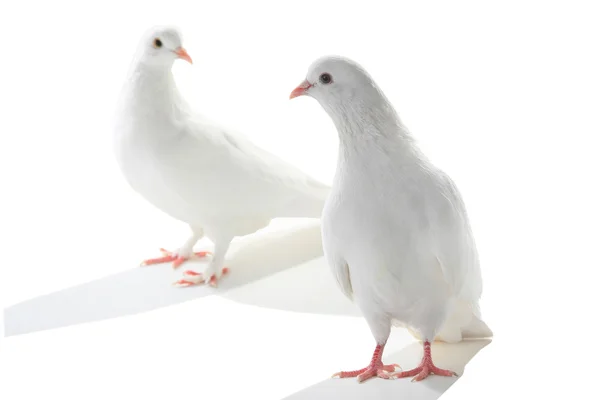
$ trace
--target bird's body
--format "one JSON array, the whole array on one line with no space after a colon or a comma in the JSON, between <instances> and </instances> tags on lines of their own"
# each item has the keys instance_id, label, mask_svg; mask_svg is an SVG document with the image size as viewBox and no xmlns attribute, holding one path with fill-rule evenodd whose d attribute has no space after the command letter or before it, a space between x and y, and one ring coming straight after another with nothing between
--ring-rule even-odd
<instances>
[{"instance_id":1,"label":"bird's body","mask_svg":"<svg viewBox=\"0 0 600 400\"><path fill-rule=\"evenodd\" d=\"M427 356L430 342L437 339L453 343L467 337L489 337L492 333L480 318L478 302L482 291L482 282L477 252L464 204L453 181L425 157L387 99L368 74L353 61L337 57L329 57L315 61L299 92L316 98L332 118L340 139L337 168L331 194L326 203L322 217L323 244L326 257L339 286L345 295L355 301L365 318L378 345L373 361L365 370L339 373L343 376L358 376L362 380L372 376L389 377L386 373L393 371L393 367L381 364L381 352L389 336L392 325L404 326L424 342ZM410 372L421 380L430 373L451 374L434 366L429 358L420 367Z\"/></svg>"},{"instance_id":2,"label":"bird's body","mask_svg":"<svg viewBox=\"0 0 600 400\"><path fill-rule=\"evenodd\" d=\"M219 125L192 111L178 91L168 62L141 62L134 63L124 89L115 132L115 151L121 171L132 188L158 209L190 226L194 235L171 258L182 260L192 256L192 246L205 235L215 241L215 255L208 278L218 272L230 242L234 237L247 235L267 226L273 218L299 217L318 218L330 189L295 168L256 146L239 134ZM167 36L172 32L163 30L152 34ZM140 46L149 42L146 37Z\"/></svg>"},{"instance_id":3,"label":"bird's body","mask_svg":"<svg viewBox=\"0 0 600 400\"><path fill-rule=\"evenodd\" d=\"M473 316L479 316L477 303L482 290L477 255L463 205L457 190L450 178L417 153L405 153L403 157L398 157L394 147L404 144L389 142L372 143L373 149L364 143L357 152L342 150L331 195L325 206L322 223L324 247L329 263L345 294L354 299L364 313L378 317L371 328L382 336L388 335L390 323L411 327L427 338L439 333L447 316L463 312L463 307L471 307ZM472 318L464 316L455 326L446 326L442 340L452 342L462 340L462 327L467 328Z\"/></svg>"}]
</instances>

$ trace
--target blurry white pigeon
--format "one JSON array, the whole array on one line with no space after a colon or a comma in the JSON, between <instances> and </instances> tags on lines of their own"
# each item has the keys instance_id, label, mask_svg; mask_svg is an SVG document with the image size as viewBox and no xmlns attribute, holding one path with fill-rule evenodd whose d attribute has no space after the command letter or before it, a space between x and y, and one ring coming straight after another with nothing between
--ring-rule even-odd
<instances>
[{"instance_id":1,"label":"blurry white pigeon","mask_svg":"<svg viewBox=\"0 0 600 400\"><path fill-rule=\"evenodd\" d=\"M297 169L254 145L238 134L219 126L196 114L192 113L177 89L171 69L176 58L193 62L182 45L182 37L177 29L169 27L158 27L152 29L143 37L123 91L115 132L115 151L120 168L131 187L157 208L190 226L192 234L182 247L172 252L164 251L164 257L144 261L149 264L173 261L174 268L193 256L206 256L208 252L193 252L194 245L205 235L215 243L213 258L204 274L191 271L185 271L186 278L175 283L185 286L206 282L214 286L222 274L228 271L222 267L232 238L249 234L267 226L273 218L319 218L330 188L312 179Z\"/></svg>"},{"instance_id":2,"label":"blurry white pigeon","mask_svg":"<svg viewBox=\"0 0 600 400\"><path fill-rule=\"evenodd\" d=\"M340 142L337 168L331 194L322 213L322 228L324 251L339 286L345 295L356 302L367 322L376 341L376 348L369 366L360 370L334 374L340 377L358 377L359 382L377 375L382 378L415 376L414 380L421 380L432 374L451 376L454 372L437 368L432 362L430 346L433 340L456 342L464 338L490 337L493 333L480 318L479 301L482 290L482 282L478 257L464 204L456 187L448 176L429 162L417 147L407 128L403 125L393 107L367 72L355 62L341 57L332 56L319 59L312 64L305 80L291 93L290 98L305 95L315 98L330 116L337 128ZM424 344L424 355L419 366L409 371L391 374L397 365L383 365L381 358L392 324L407 327Z\"/></svg>"}]
</instances>

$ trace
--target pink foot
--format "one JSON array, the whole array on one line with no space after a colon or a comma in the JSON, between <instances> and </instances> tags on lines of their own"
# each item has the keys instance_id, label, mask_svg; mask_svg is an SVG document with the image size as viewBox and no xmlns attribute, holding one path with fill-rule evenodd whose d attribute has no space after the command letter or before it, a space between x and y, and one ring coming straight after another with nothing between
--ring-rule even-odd
<instances>
[{"instance_id":1,"label":"pink foot","mask_svg":"<svg viewBox=\"0 0 600 400\"><path fill-rule=\"evenodd\" d=\"M206 283L206 279L205 279L203 274L190 270L184 272L185 278L178 280L172 284L179 287L187 287ZM208 280L208 284L213 287L217 287L217 282L218 280L215 274L212 274ZM230 272L228 267L224 267L221 274L225 275Z\"/></svg>"},{"instance_id":2,"label":"pink foot","mask_svg":"<svg viewBox=\"0 0 600 400\"><path fill-rule=\"evenodd\" d=\"M411 381L420 381L426 378L431 374L450 377L451 376L458 376L455 372L448 370L440 369L434 365L431 356L431 351L430 347L431 345L429 341L424 341L424 355L420 364L417 368L407 371L405 371L393 374L393 377L400 378L415 376Z\"/></svg>"},{"instance_id":3,"label":"pink foot","mask_svg":"<svg viewBox=\"0 0 600 400\"><path fill-rule=\"evenodd\" d=\"M141 265L144 266L158 264L168 262L173 262L173 268L176 268L183 264L189 258L179 256L174 253L161 248L160 250L163 254L163 257L156 258L150 259L143 261ZM193 257L203 258L213 253L206 251L202 251L200 252L194 252Z\"/></svg>"},{"instance_id":4,"label":"pink foot","mask_svg":"<svg viewBox=\"0 0 600 400\"><path fill-rule=\"evenodd\" d=\"M356 376L359 383L376 376L385 379L390 379L391 377L390 373L395 371L395 367L401 368L398 364L384 365L381 360L384 346L378 344L375 349L371 362L367 367L359 370L351 371L344 371L336 373L331 377L347 378Z\"/></svg>"}]
</instances>

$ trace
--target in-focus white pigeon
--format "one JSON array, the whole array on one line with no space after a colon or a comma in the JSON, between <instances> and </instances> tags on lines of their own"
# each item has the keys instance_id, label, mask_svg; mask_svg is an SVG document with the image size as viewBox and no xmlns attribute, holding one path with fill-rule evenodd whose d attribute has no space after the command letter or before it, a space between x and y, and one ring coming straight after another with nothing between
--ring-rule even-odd
<instances>
[{"instance_id":1,"label":"in-focus white pigeon","mask_svg":"<svg viewBox=\"0 0 600 400\"><path fill-rule=\"evenodd\" d=\"M360 382L377 375L382 378L415 376L413 380L422 380L430 374L453 376L454 372L436 367L432 362L430 346L433 340L456 342L464 338L491 337L493 333L481 319L479 306L482 284L478 255L464 204L454 182L423 155L391 104L369 74L354 61L337 56L319 58L310 66L306 79L291 93L290 98L306 95L316 99L332 119L337 129L340 141L337 168L332 189L322 214L322 229L324 252L339 286L347 297L354 300L364 316L376 341L376 347L370 364L361 370L336 373L340 377L357 377ZM397 365L383 365L381 358L392 325L407 327L424 344L424 355L419 366L412 370L391 374Z\"/></svg>"},{"instance_id":2,"label":"in-focus white pigeon","mask_svg":"<svg viewBox=\"0 0 600 400\"><path fill-rule=\"evenodd\" d=\"M228 272L223 263L233 237L250 234L267 226L273 218L319 218L330 188L256 146L239 134L222 127L191 111L177 89L172 72L172 65L177 58L193 62L182 45L182 37L178 29L171 27L154 27L143 36L123 91L115 132L115 151L119 166L131 187L157 208L190 226L192 234L182 247L172 252L163 251L164 257L148 260L144 264L153 264L172 261L175 268L191 257L206 256L208 252L193 252L194 245L205 235L214 242L215 247L211 262L204 273L185 271L185 278L175 283L184 286L207 282L214 287L221 274Z\"/></svg>"}]
</instances>

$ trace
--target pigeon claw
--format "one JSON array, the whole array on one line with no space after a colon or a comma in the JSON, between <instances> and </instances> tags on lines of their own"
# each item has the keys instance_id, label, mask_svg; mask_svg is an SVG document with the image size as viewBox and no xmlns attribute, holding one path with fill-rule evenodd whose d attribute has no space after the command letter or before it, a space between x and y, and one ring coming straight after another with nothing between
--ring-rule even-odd
<instances>
[{"instance_id":1,"label":"pigeon claw","mask_svg":"<svg viewBox=\"0 0 600 400\"><path fill-rule=\"evenodd\" d=\"M188 287L193 285L196 283L183 279L181 279L173 283L174 286L183 287Z\"/></svg>"},{"instance_id":2,"label":"pigeon claw","mask_svg":"<svg viewBox=\"0 0 600 400\"><path fill-rule=\"evenodd\" d=\"M458 376L455 372L439 368L434 365L431 356L430 342L426 341L424 343L424 355L420 364L414 369L393 374L393 378L398 378L413 377L412 382L420 381L426 378L430 375L447 376L445 377Z\"/></svg>"},{"instance_id":3,"label":"pigeon claw","mask_svg":"<svg viewBox=\"0 0 600 400\"><path fill-rule=\"evenodd\" d=\"M173 265L172 263L173 268L177 268L187 260L186 258L179 256L174 259L176 260L173 260Z\"/></svg>"},{"instance_id":4,"label":"pigeon claw","mask_svg":"<svg viewBox=\"0 0 600 400\"><path fill-rule=\"evenodd\" d=\"M401 367L397 364L384 365L382 361L382 356L385 344L378 343L373 353L371 361L367 367L359 370L351 371L344 371L336 373L331 377L347 378L356 376L359 383L376 376L383 379L391 379L392 375L389 374L394 372L396 367L400 368Z\"/></svg>"},{"instance_id":5,"label":"pigeon claw","mask_svg":"<svg viewBox=\"0 0 600 400\"><path fill-rule=\"evenodd\" d=\"M208 284L211 286L216 288L218 279L216 275L214 274L212 275L211 275L208 281ZM222 270L222 276L228 274L229 272L229 268L225 267Z\"/></svg>"},{"instance_id":6,"label":"pigeon claw","mask_svg":"<svg viewBox=\"0 0 600 400\"><path fill-rule=\"evenodd\" d=\"M212 274L208 281L208 284L213 287L217 287L217 280L216 275Z\"/></svg>"},{"instance_id":7,"label":"pigeon claw","mask_svg":"<svg viewBox=\"0 0 600 400\"><path fill-rule=\"evenodd\" d=\"M452 376L458 376L455 372L448 370L441 369L432 365L421 365L414 369L393 374L394 379L395 378L414 377L410 382L420 381L424 379L430 375L436 375L449 377Z\"/></svg>"},{"instance_id":8,"label":"pigeon claw","mask_svg":"<svg viewBox=\"0 0 600 400\"><path fill-rule=\"evenodd\" d=\"M218 279L215 274L211 275L209 279L205 279L203 274L191 270L187 270L183 273L185 277L173 283L174 286L183 287L187 287L207 283L212 287L217 287L217 283ZM222 271L223 276L229 272L229 268L225 267Z\"/></svg>"},{"instance_id":9,"label":"pigeon claw","mask_svg":"<svg viewBox=\"0 0 600 400\"><path fill-rule=\"evenodd\" d=\"M336 378L347 378L356 377L359 383L361 383L367 380L376 376L383 379L391 379L392 377L390 373L394 372L396 367L400 368L401 367L397 364L384 365L383 363L379 363L375 365L371 364L367 367L359 370L345 372L347 371L338 372L331 377Z\"/></svg>"},{"instance_id":10,"label":"pigeon claw","mask_svg":"<svg viewBox=\"0 0 600 400\"><path fill-rule=\"evenodd\" d=\"M162 257L155 258L144 260L140 265L145 266L151 265L160 264L168 262L172 262L172 265L174 269L180 266L190 258L180 256L173 252L161 248ZM203 258L213 253L206 251L201 251L192 253L192 258Z\"/></svg>"}]
</instances>

